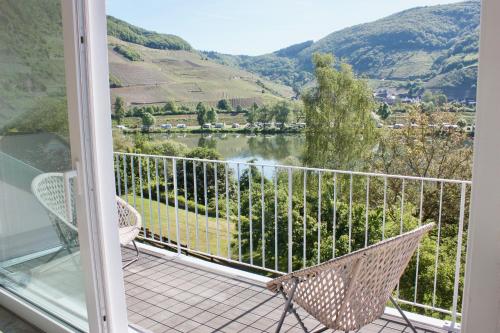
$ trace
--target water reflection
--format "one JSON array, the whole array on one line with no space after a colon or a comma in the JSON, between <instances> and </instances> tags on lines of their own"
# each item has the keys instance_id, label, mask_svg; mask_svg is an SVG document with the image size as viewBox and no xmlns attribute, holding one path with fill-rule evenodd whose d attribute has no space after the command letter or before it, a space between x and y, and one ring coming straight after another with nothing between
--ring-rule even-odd
<instances>
[{"instance_id":1,"label":"water reflection","mask_svg":"<svg viewBox=\"0 0 500 333\"><path fill-rule=\"evenodd\" d=\"M171 140L185 144L190 148L203 147L214 149L226 160L236 162L247 162L251 160L260 164L267 164L271 165L282 164L302 165L301 161L301 157L304 153L305 139L304 135L291 135L281 134L273 135L237 134L227 133L201 134L185 133L179 134L152 134L152 139L162 140L160 139Z\"/></svg>"}]
</instances>

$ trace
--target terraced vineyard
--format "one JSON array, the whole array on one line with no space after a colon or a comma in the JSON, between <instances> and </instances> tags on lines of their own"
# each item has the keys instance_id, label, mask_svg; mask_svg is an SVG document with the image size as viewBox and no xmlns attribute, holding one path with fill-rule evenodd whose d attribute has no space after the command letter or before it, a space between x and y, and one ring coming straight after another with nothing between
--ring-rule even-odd
<instances>
[{"instance_id":1,"label":"terraced vineyard","mask_svg":"<svg viewBox=\"0 0 500 333\"><path fill-rule=\"evenodd\" d=\"M160 104L172 99L184 104L192 104L200 101L214 103L222 98L233 98L269 102L294 96L292 88L263 79L254 74L238 69L216 63L203 57L196 52L186 51L152 49L139 45L125 42L110 36L108 40L109 44L109 53L110 73L118 82L121 87L112 88L112 97L121 96L130 104ZM115 45L124 45L140 54L142 61L132 61L112 50Z\"/></svg>"}]
</instances>

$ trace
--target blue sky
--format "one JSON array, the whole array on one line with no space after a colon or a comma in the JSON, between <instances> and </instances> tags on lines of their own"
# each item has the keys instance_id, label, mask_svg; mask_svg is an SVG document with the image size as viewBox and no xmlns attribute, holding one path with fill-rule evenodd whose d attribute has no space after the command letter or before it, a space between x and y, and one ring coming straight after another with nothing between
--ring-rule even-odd
<instances>
[{"instance_id":1,"label":"blue sky","mask_svg":"<svg viewBox=\"0 0 500 333\"><path fill-rule=\"evenodd\" d=\"M408 8L456 2L462 0L140 0L107 0L107 12L111 15L147 29L165 33L175 34L185 39L195 48L201 50L212 50L225 53L255 55L269 53L287 46L309 40L317 40L333 32L350 26L375 20Z\"/></svg>"}]
</instances>

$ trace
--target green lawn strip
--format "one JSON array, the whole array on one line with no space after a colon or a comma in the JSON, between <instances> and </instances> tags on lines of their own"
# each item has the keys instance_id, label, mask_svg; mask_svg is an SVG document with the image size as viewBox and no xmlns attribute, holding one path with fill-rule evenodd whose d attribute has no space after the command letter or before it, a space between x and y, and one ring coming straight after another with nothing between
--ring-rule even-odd
<instances>
[{"instance_id":1,"label":"green lawn strip","mask_svg":"<svg viewBox=\"0 0 500 333\"><path fill-rule=\"evenodd\" d=\"M164 241L167 242L169 237L174 243L177 239L176 226L176 211L175 207L169 205L168 207L163 203L136 196L135 201L135 207L142 217L143 226L162 236ZM184 245L188 244L190 249L199 250L205 252L207 251L207 219L205 215L195 213L188 211L186 220L186 210L183 208L178 208L177 214L180 233L180 242ZM217 231L217 219L213 217L208 217L208 241L211 254L217 254L217 233L219 236L220 256L227 257L227 221L225 217L218 219L219 226ZM134 207L134 200L133 195L121 196ZM234 223L230 221L230 243L233 238L234 228ZM196 247L196 229L198 229L198 247ZM160 221L158 217L158 207L160 211ZM238 251L234 249L230 252L234 253ZM186 237L186 229L188 232L188 237ZM198 216L198 224L196 221Z\"/></svg>"}]
</instances>

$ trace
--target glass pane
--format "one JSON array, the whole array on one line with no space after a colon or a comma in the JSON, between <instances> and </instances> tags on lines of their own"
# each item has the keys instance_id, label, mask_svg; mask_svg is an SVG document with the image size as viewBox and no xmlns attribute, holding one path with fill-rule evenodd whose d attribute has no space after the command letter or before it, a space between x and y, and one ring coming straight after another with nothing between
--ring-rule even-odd
<instances>
[{"instance_id":1,"label":"glass pane","mask_svg":"<svg viewBox=\"0 0 500 333\"><path fill-rule=\"evenodd\" d=\"M18 295L59 319L81 330L88 331L87 314L73 199L71 194L73 180L64 181L63 173L71 169L71 155L69 141L61 9L60 0L13 0L0 2L0 286Z\"/></svg>"}]
</instances>

